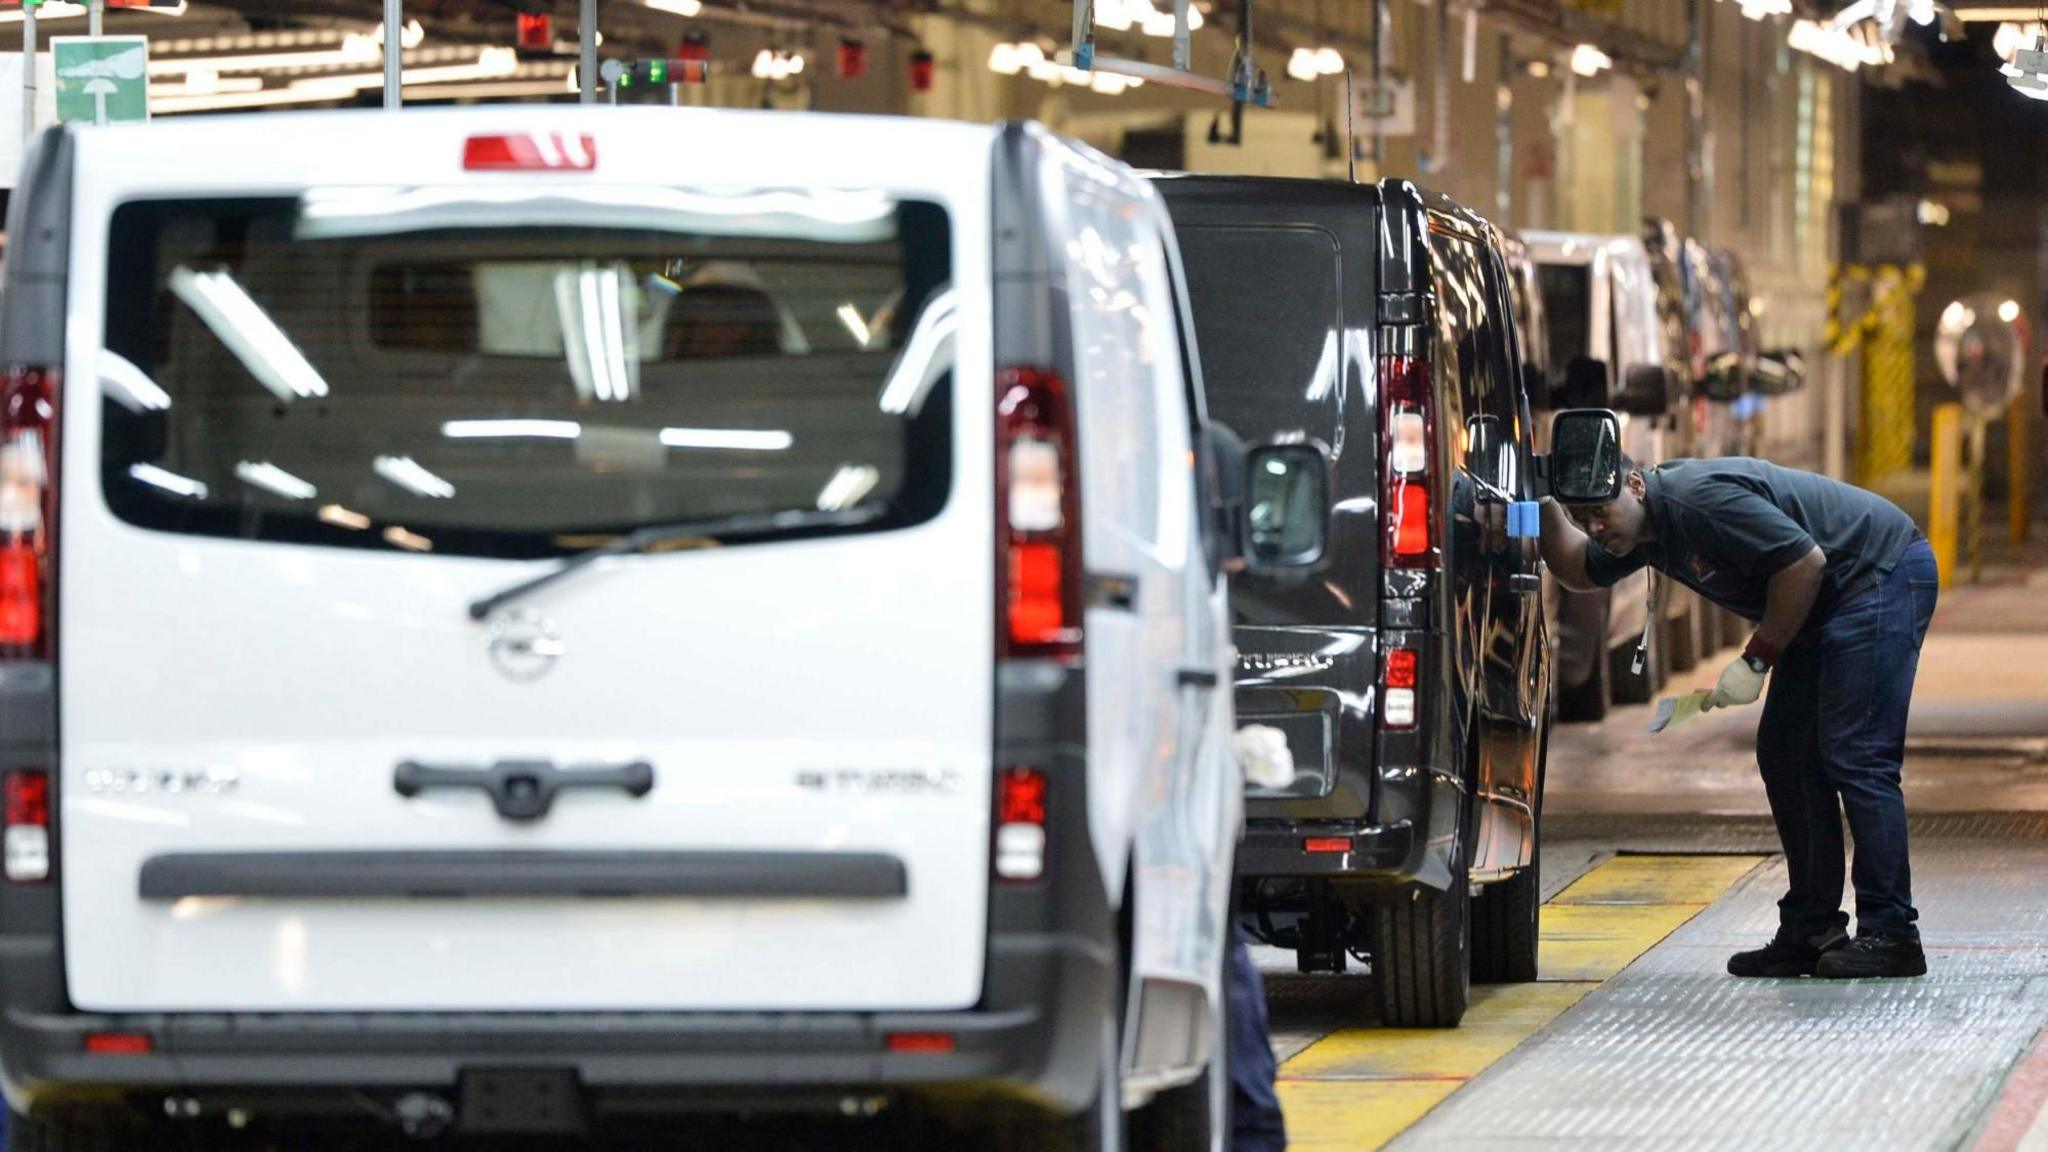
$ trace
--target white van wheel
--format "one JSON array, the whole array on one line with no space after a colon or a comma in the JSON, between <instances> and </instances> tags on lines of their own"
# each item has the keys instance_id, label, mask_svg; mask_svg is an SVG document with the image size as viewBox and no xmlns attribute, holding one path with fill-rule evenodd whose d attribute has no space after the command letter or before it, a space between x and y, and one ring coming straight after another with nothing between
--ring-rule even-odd
<instances>
[{"instance_id":1,"label":"white van wheel","mask_svg":"<svg viewBox=\"0 0 2048 1152\"><path fill-rule=\"evenodd\" d=\"M60 1124L46 1120L33 1120L9 1108L7 1113L5 1146L8 1152L120 1152L124 1149L145 1147L142 1143L131 1144L100 1131L86 1131L71 1125Z\"/></svg>"},{"instance_id":2,"label":"white van wheel","mask_svg":"<svg viewBox=\"0 0 2048 1152\"><path fill-rule=\"evenodd\" d=\"M1205 1149L1215 1152L1227 1152L1229 1146L1231 1089L1228 1056L1230 1050L1229 981L1233 940L1227 935L1220 950L1221 962L1217 1016L1212 1022L1208 1063L1202 1075L1189 1084L1160 1093L1130 1117L1128 1143L1132 1152L1194 1152Z\"/></svg>"}]
</instances>

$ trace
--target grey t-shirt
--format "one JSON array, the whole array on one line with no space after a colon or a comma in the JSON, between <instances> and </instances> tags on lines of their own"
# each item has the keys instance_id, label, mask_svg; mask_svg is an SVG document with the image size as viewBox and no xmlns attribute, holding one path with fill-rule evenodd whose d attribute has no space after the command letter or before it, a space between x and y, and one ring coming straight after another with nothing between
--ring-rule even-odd
<instances>
[{"instance_id":1,"label":"grey t-shirt","mask_svg":"<svg viewBox=\"0 0 2048 1152\"><path fill-rule=\"evenodd\" d=\"M1699 592L1708 599L1751 620L1760 620L1765 612L1769 579L1818 545L1827 557L1826 575L1810 619L1824 619L1839 604L1887 576L1920 535L1913 521L1891 502L1852 485L1752 458L1733 457L1708 460L1675 460L1645 473L1647 504L1658 538L1618 557L1588 540L1585 568L1593 582L1607 587L1647 564Z\"/></svg>"}]
</instances>

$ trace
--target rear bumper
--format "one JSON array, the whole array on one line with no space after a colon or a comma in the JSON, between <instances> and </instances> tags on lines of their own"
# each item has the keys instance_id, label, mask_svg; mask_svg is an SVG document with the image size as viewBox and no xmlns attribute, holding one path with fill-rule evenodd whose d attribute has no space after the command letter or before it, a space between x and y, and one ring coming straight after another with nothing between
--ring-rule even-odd
<instances>
[{"instance_id":1,"label":"rear bumper","mask_svg":"<svg viewBox=\"0 0 2048 1152\"><path fill-rule=\"evenodd\" d=\"M954 1012L259 1013L97 1014L72 1011L65 986L58 885L0 885L0 1083L12 1108L24 1112L160 1103L163 1095L243 1102L280 1114L343 1112L360 1117L362 1094L454 1091L469 1072L510 1069L573 1074L601 1115L609 1102L665 1108L731 1100L914 1090L1011 1098L1066 1113L1085 1109L1097 1096L1103 1024L1117 1011L1118 921L1089 834L1083 674L1048 662L1010 662L999 675L995 763L1043 764L1051 780L1046 880L1037 884L991 884L987 908L987 949L981 999L973 1009ZM151 1051L137 1056L87 1052L87 1038L97 1032L146 1035ZM892 1033L946 1034L950 1051L891 1052ZM867 963L867 957L792 953L787 979L801 983L809 965Z\"/></svg>"},{"instance_id":2,"label":"rear bumper","mask_svg":"<svg viewBox=\"0 0 2048 1152\"><path fill-rule=\"evenodd\" d=\"M11 1007L0 1020L0 1055L9 1103L23 1111L127 1093L170 1093L262 1101L268 1096L316 1111L321 1097L384 1089L454 1092L463 1074L496 1067L571 1071L601 1106L606 1096L715 1097L723 1092L808 1088L839 1092L955 1087L1015 1096L1071 1112L1092 1100L1095 1057L1115 963L1108 943L1046 936L1006 940L991 957L990 1004L1006 1006L947 1013L262 1014L101 1015L32 1013ZM147 1034L154 1048L147 1056L86 1053L86 1036L107 1032ZM954 1038L951 1052L889 1052L891 1033L944 1033Z\"/></svg>"},{"instance_id":3,"label":"rear bumper","mask_svg":"<svg viewBox=\"0 0 2048 1152\"><path fill-rule=\"evenodd\" d=\"M1377 822L1327 818L1283 819L1253 811L1237 853L1237 875L1249 879L1318 878L1339 881L1352 889L1400 888L1414 883L1442 891L1451 885L1459 853L1459 822L1465 786L1449 773L1425 769L1399 769L1380 772ZM1308 840L1348 839L1348 852L1310 852L1305 846Z\"/></svg>"},{"instance_id":4,"label":"rear bumper","mask_svg":"<svg viewBox=\"0 0 2048 1152\"><path fill-rule=\"evenodd\" d=\"M1415 828L1411 824L1332 827L1303 824L1274 825L1263 822L1248 829L1238 849L1237 875L1250 878L1287 877L1377 877L1400 883L1412 878L1421 867ZM1310 839L1348 839L1353 846L1349 852L1307 852L1303 844Z\"/></svg>"}]
</instances>

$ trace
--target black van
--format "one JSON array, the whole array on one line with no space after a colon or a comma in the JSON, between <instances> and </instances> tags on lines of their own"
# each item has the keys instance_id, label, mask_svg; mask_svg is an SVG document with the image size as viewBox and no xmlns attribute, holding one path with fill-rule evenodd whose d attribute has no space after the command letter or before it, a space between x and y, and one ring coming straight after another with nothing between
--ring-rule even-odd
<instances>
[{"instance_id":1,"label":"black van","mask_svg":"<svg viewBox=\"0 0 2048 1152\"><path fill-rule=\"evenodd\" d=\"M1267 724L1285 733L1297 770L1291 785L1248 793L1248 831L1238 856L1240 910L1255 937L1296 951L1302 971L1342 971L1348 955L1370 953L1382 1021L1399 1026L1452 1026L1462 1018L1470 982L1534 980L1538 909L1537 849L1551 682L1536 539L1509 535L1509 503L1531 499L1531 419L1500 236L1490 224L1448 200L1399 181L1371 185L1275 178L1160 176L1183 253L1212 414L1251 441L1300 440L1328 452L1335 486L1328 566L1309 578L1244 575L1233 581L1239 724Z\"/></svg>"}]
</instances>

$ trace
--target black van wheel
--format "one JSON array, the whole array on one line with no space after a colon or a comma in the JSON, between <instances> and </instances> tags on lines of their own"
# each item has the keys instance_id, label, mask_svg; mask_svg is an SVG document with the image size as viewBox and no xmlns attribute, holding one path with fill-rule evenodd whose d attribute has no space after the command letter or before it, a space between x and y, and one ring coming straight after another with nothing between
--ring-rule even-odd
<instances>
[{"instance_id":1,"label":"black van wheel","mask_svg":"<svg viewBox=\"0 0 2048 1152\"><path fill-rule=\"evenodd\" d=\"M1508 879L1487 886L1472 898L1472 981L1478 984L1530 983L1538 978L1541 904L1542 785L1546 774L1548 734L1546 729L1540 751L1529 864Z\"/></svg>"},{"instance_id":2,"label":"black van wheel","mask_svg":"<svg viewBox=\"0 0 2048 1152\"><path fill-rule=\"evenodd\" d=\"M1374 908L1373 976L1381 1023L1389 1027L1446 1028L1458 1026L1467 1007L1471 980L1471 928L1468 874L1462 861L1456 866L1452 887L1442 892L1417 886Z\"/></svg>"}]
</instances>

